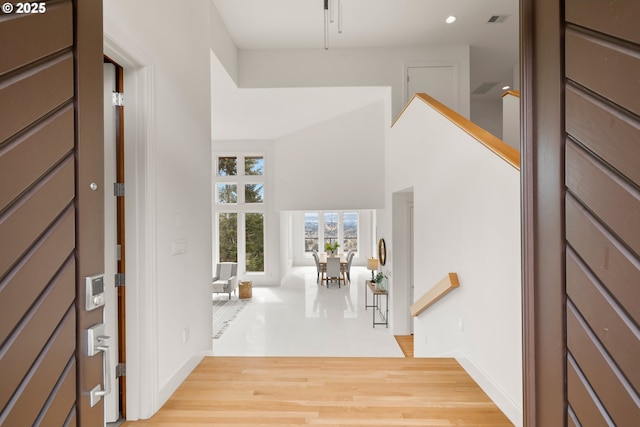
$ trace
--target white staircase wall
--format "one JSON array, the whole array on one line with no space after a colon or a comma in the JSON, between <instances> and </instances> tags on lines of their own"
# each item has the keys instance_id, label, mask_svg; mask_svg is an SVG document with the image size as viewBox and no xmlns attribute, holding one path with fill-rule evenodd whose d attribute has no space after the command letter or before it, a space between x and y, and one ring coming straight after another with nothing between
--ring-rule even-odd
<instances>
[{"instance_id":1,"label":"white staircase wall","mask_svg":"<svg viewBox=\"0 0 640 427\"><path fill-rule=\"evenodd\" d=\"M391 278L392 320L397 326L408 309L402 295L408 295L408 283L394 283L393 277L406 277L394 268L401 269L402 262L393 258L395 249L389 246L393 231L398 229L397 223L392 225L392 196L412 187L414 208L414 271L416 300L450 272L458 273L460 286L414 319L415 357L455 356L491 398L516 425L522 425L522 380L520 202L520 172L419 99L414 100L390 130L386 148L386 206L381 237L386 237L388 250L388 271L393 273Z\"/></svg>"}]
</instances>

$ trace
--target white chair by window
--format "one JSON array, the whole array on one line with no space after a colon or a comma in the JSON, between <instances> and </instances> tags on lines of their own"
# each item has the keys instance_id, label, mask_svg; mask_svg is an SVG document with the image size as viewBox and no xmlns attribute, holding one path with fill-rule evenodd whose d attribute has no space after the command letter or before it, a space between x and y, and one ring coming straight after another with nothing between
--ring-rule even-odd
<instances>
[{"instance_id":1,"label":"white chair by window","mask_svg":"<svg viewBox=\"0 0 640 427\"><path fill-rule=\"evenodd\" d=\"M340 261L340 258L336 257L328 257L327 259L326 276L327 288L329 281L337 281L340 288L340 281L344 279Z\"/></svg>"},{"instance_id":2,"label":"white chair by window","mask_svg":"<svg viewBox=\"0 0 640 427\"><path fill-rule=\"evenodd\" d=\"M224 262L222 263L218 263L216 267L216 276L213 277L212 282L212 293L228 293L230 300L232 291L234 294L238 284L237 271L237 263L233 262Z\"/></svg>"}]
</instances>

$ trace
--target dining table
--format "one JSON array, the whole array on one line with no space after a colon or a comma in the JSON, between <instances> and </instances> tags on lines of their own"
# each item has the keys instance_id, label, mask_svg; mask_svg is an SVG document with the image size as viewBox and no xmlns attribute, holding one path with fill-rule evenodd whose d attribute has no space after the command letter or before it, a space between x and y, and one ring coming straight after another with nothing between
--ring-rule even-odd
<instances>
[{"instance_id":1,"label":"dining table","mask_svg":"<svg viewBox=\"0 0 640 427\"><path fill-rule=\"evenodd\" d=\"M326 274L327 260L328 257L339 257L340 261L341 270L341 274L346 284L345 273L347 265L347 258L346 254L342 253L342 254L329 255L325 253L318 254L319 260L322 276L322 281L326 281L325 272Z\"/></svg>"}]
</instances>

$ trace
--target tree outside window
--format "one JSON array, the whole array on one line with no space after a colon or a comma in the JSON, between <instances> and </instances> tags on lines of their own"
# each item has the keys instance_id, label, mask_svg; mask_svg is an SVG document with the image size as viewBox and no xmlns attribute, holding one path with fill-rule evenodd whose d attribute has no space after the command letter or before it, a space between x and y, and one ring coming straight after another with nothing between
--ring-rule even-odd
<instances>
[{"instance_id":1,"label":"tree outside window","mask_svg":"<svg viewBox=\"0 0 640 427\"><path fill-rule=\"evenodd\" d=\"M217 203L222 204L236 204L238 201L237 188L237 184L218 183L217 188L218 188L217 195Z\"/></svg>"},{"instance_id":2,"label":"tree outside window","mask_svg":"<svg viewBox=\"0 0 640 427\"><path fill-rule=\"evenodd\" d=\"M245 241L246 271L248 272L264 272L264 214L260 213L245 213Z\"/></svg>"},{"instance_id":3,"label":"tree outside window","mask_svg":"<svg viewBox=\"0 0 640 427\"><path fill-rule=\"evenodd\" d=\"M245 203L264 203L264 184L245 184Z\"/></svg>"},{"instance_id":4,"label":"tree outside window","mask_svg":"<svg viewBox=\"0 0 640 427\"><path fill-rule=\"evenodd\" d=\"M245 175L251 176L256 175L264 175L264 158L261 156L246 156L245 159Z\"/></svg>"},{"instance_id":5,"label":"tree outside window","mask_svg":"<svg viewBox=\"0 0 640 427\"><path fill-rule=\"evenodd\" d=\"M218 238L219 258L220 262L237 262L238 258L238 234L237 230L238 220L238 214L234 212L235 213L220 213L218 216Z\"/></svg>"},{"instance_id":6,"label":"tree outside window","mask_svg":"<svg viewBox=\"0 0 640 427\"><path fill-rule=\"evenodd\" d=\"M237 157L218 157L218 176L237 176Z\"/></svg>"}]
</instances>

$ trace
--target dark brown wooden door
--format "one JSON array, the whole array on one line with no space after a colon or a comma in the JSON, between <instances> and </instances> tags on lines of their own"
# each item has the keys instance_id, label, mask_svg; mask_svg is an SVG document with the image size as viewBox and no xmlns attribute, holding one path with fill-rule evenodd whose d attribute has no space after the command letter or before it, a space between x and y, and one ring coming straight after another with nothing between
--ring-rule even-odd
<instances>
[{"instance_id":1,"label":"dark brown wooden door","mask_svg":"<svg viewBox=\"0 0 640 427\"><path fill-rule=\"evenodd\" d=\"M611 2L596 0L545 0L536 2L523 1L524 110L525 272L525 425L614 426L637 425L640 418L640 46L640 3L634 0Z\"/></svg>"},{"instance_id":2,"label":"dark brown wooden door","mask_svg":"<svg viewBox=\"0 0 640 427\"><path fill-rule=\"evenodd\" d=\"M100 236L102 216L102 115L101 94L102 6L100 1L48 1L38 13L20 14L16 12L0 14L0 374L0 425L12 426L33 425L102 425L102 405L89 406L87 391L102 382L102 357L88 358L84 350L83 333L88 326L101 322L101 309L84 312L83 277L99 273L102 268L102 240Z\"/></svg>"}]
</instances>

